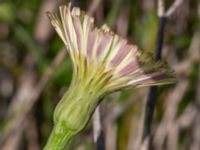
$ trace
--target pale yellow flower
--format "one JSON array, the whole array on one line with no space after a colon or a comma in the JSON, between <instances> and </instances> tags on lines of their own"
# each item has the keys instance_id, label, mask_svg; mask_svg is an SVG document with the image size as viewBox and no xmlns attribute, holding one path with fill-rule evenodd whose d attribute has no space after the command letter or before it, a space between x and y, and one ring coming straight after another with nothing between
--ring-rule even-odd
<instances>
[{"instance_id":1,"label":"pale yellow flower","mask_svg":"<svg viewBox=\"0 0 200 150\"><path fill-rule=\"evenodd\" d=\"M114 33L105 25L100 28L94 27L94 19L86 14L78 8L71 8L70 4L67 6L60 6L60 17L53 13L48 13L52 24L63 41L66 46L73 65L73 77L71 86L57 106L54 115L54 121L56 125L63 126L63 132L70 133L70 136L73 136L84 128L96 107L100 102L100 99L106 95L117 90L133 87L138 87L152 85L165 84L174 82L174 75L166 66L159 62L155 62L149 57L143 53L134 45L128 44L126 40Z\"/></svg>"}]
</instances>

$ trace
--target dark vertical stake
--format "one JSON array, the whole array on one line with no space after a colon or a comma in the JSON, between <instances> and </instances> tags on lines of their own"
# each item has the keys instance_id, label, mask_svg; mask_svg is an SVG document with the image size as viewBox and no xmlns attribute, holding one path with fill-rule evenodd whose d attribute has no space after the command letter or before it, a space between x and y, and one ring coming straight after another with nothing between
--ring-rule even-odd
<instances>
[{"instance_id":1,"label":"dark vertical stake","mask_svg":"<svg viewBox=\"0 0 200 150\"><path fill-rule=\"evenodd\" d=\"M97 140L95 144L95 149L98 150L105 150L105 136L104 132L103 127L102 127L100 132L97 138ZM102 122L101 109L102 105L100 103L99 106L100 118L100 122ZM101 101L104 99L99 100Z\"/></svg>"},{"instance_id":2,"label":"dark vertical stake","mask_svg":"<svg viewBox=\"0 0 200 150\"><path fill-rule=\"evenodd\" d=\"M100 134L97 140L95 148L97 149L95 150L105 150L105 144L104 133L102 129L100 133Z\"/></svg>"},{"instance_id":3,"label":"dark vertical stake","mask_svg":"<svg viewBox=\"0 0 200 150\"><path fill-rule=\"evenodd\" d=\"M158 87L154 86L152 88L151 86L149 93L146 105L145 112L144 124L142 140L143 141L148 137L150 136L152 120L153 120L153 116L156 102L156 96L157 88ZM167 18L165 17L159 17L158 27L157 38L156 48L155 55L155 60L158 61L161 59L161 55L162 51L164 36L164 30Z\"/></svg>"},{"instance_id":4,"label":"dark vertical stake","mask_svg":"<svg viewBox=\"0 0 200 150\"><path fill-rule=\"evenodd\" d=\"M167 19L166 17L159 17L158 31L157 36L157 42L156 49L155 60L157 61L161 59L161 55L163 44L164 36L164 32L165 26Z\"/></svg>"}]
</instances>

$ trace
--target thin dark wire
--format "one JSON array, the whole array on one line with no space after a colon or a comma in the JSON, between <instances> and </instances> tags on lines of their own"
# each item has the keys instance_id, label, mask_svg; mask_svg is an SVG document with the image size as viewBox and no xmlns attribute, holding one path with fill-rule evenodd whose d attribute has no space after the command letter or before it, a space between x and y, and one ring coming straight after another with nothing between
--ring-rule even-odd
<instances>
[{"instance_id":1,"label":"thin dark wire","mask_svg":"<svg viewBox=\"0 0 200 150\"><path fill-rule=\"evenodd\" d=\"M152 86L154 87L151 87L149 93L146 105L145 112L144 124L142 140L143 141L150 136L151 130L151 126L153 118L155 108L156 100L157 87L156 86ZM155 55L155 60L158 61L161 59L161 55L163 44L164 36L164 32L165 26L167 19L166 17L159 17L158 29L157 36L157 41Z\"/></svg>"}]
</instances>

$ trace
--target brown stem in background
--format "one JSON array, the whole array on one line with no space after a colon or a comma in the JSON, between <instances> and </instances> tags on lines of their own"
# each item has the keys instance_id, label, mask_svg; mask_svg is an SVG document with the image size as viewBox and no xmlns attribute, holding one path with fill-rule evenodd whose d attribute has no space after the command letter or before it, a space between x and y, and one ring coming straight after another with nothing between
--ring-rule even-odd
<instances>
[{"instance_id":1,"label":"brown stem in background","mask_svg":"<svg viewBox=\"0 0 200 150\"><path fill-rule=\"evenodd\" d=\"M90 16L94 15L94 14L96 10L99 6L102 1L103 0L93 0L92 3L91 3L89 8L87 12L89 16L90 14Z\"/></svg>"},{"instance_id":2,"label":"brown stem in background","mask_svg":"<svg viewBox=\"0 0 200 150\"><path fill-rule=\"evenodd\" d=\"M34 30L34 36L36 40L37 44L38 44L43 47L44 45L45 47L48 43L49 38L51 37L52 31L53 31L49 22L49 20L46 14L47 11L51 10L55 10L58 6L60 2L58 1L48 0L44 0L41 5L41 7L36 19L36 22Z\"/></svg>"},{"instance_id":3,"label":"brown stem in background","mask_svg":"<svg viewBox=\"0 0 200 150\"><path fill-rule=\"evenodd\" d=\"M196 108L195 106L197 112L195 116L195 121L193 122L192 135L191 148L192 150L196 150L200 149L200 116L199 118L200 110L200 67L199 65L198 77L198 81L196 93L195 104Z\"/></svg>"},{"instance_id":4,"label":"brown stem in background","mask_svg":"<svg viewBox=\"0 0 200 150\"><path fill-rule=\"evenodd\" d=\"M37 131L37 127L35 118L31 115L29 115L27 121L27 123L25 129L25 136L28 144L27 145L27 149L30 150L40 150L39 141L39 137L37 136L39 136Z\"/></svg>"},{"instance_id":5,"label":"brown stem in background","mask_svg":"<svg viewBox=\"0 0 200 150\"><path fill-rule=\"evenodd\" d=\"M165 14L165 16L169 18L170 16L171 18L171 16L177 9L185 0L175 0L171 7L169 8Z\"/></svg>"}]
</instances>

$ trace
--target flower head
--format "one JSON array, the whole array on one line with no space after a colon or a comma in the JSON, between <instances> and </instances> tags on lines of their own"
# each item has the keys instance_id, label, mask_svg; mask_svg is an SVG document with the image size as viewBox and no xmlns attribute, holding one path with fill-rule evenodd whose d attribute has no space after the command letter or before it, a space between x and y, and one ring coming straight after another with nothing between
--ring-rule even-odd
<instances>
[{"instance_id":1,"label":"flower head","mask_svg":"<svg viewBox=\"0 0 200 150\"><path fill-rule=\"evenodd\" d=\"M163 84L170 83L174 81L174 77L171 71L167 70L165 65L160 62L156 63L149 57L140 51L137 46L128 44L127 41L111 31L105 24L100 28L94 27L94 19L90 17L78 8L74 8L72 9L70 3L69 6L60 6L60 18L53 13L49 13L52 24L63 41L67 47L71 58L73 62L74 77L78 78L81 80L87 80L88 84L95 81L95 85L105 92L111 92L122 88L129 87L135 87L159 84Z\"/></svg>"},{"instance_id":2,"label":"flower head","mask_svg":"<svg viewBox=\"0 0 200 150\"><path fill-rule=\"evenodd\" d=\"M172 72L167 69L166 66L161 63L156 63L149 57L143 53L134 45L128 44L126 40L114 33L105 25L100 28L94 27L94 19L90 17L78 8L71 8L70 4L67 6L60 6L60 17L53 13L48 13L52 24L63 41L67 48L73 64L73 77L71 86L57 106L54 113L54 120L55 124L59 124L69 131L71 136L74 135L84 128L90 117L103 96L111 92L125 88L132 87L138 87L150 85L171 83L175 80Z\"/></svg>"}]
</instances>

